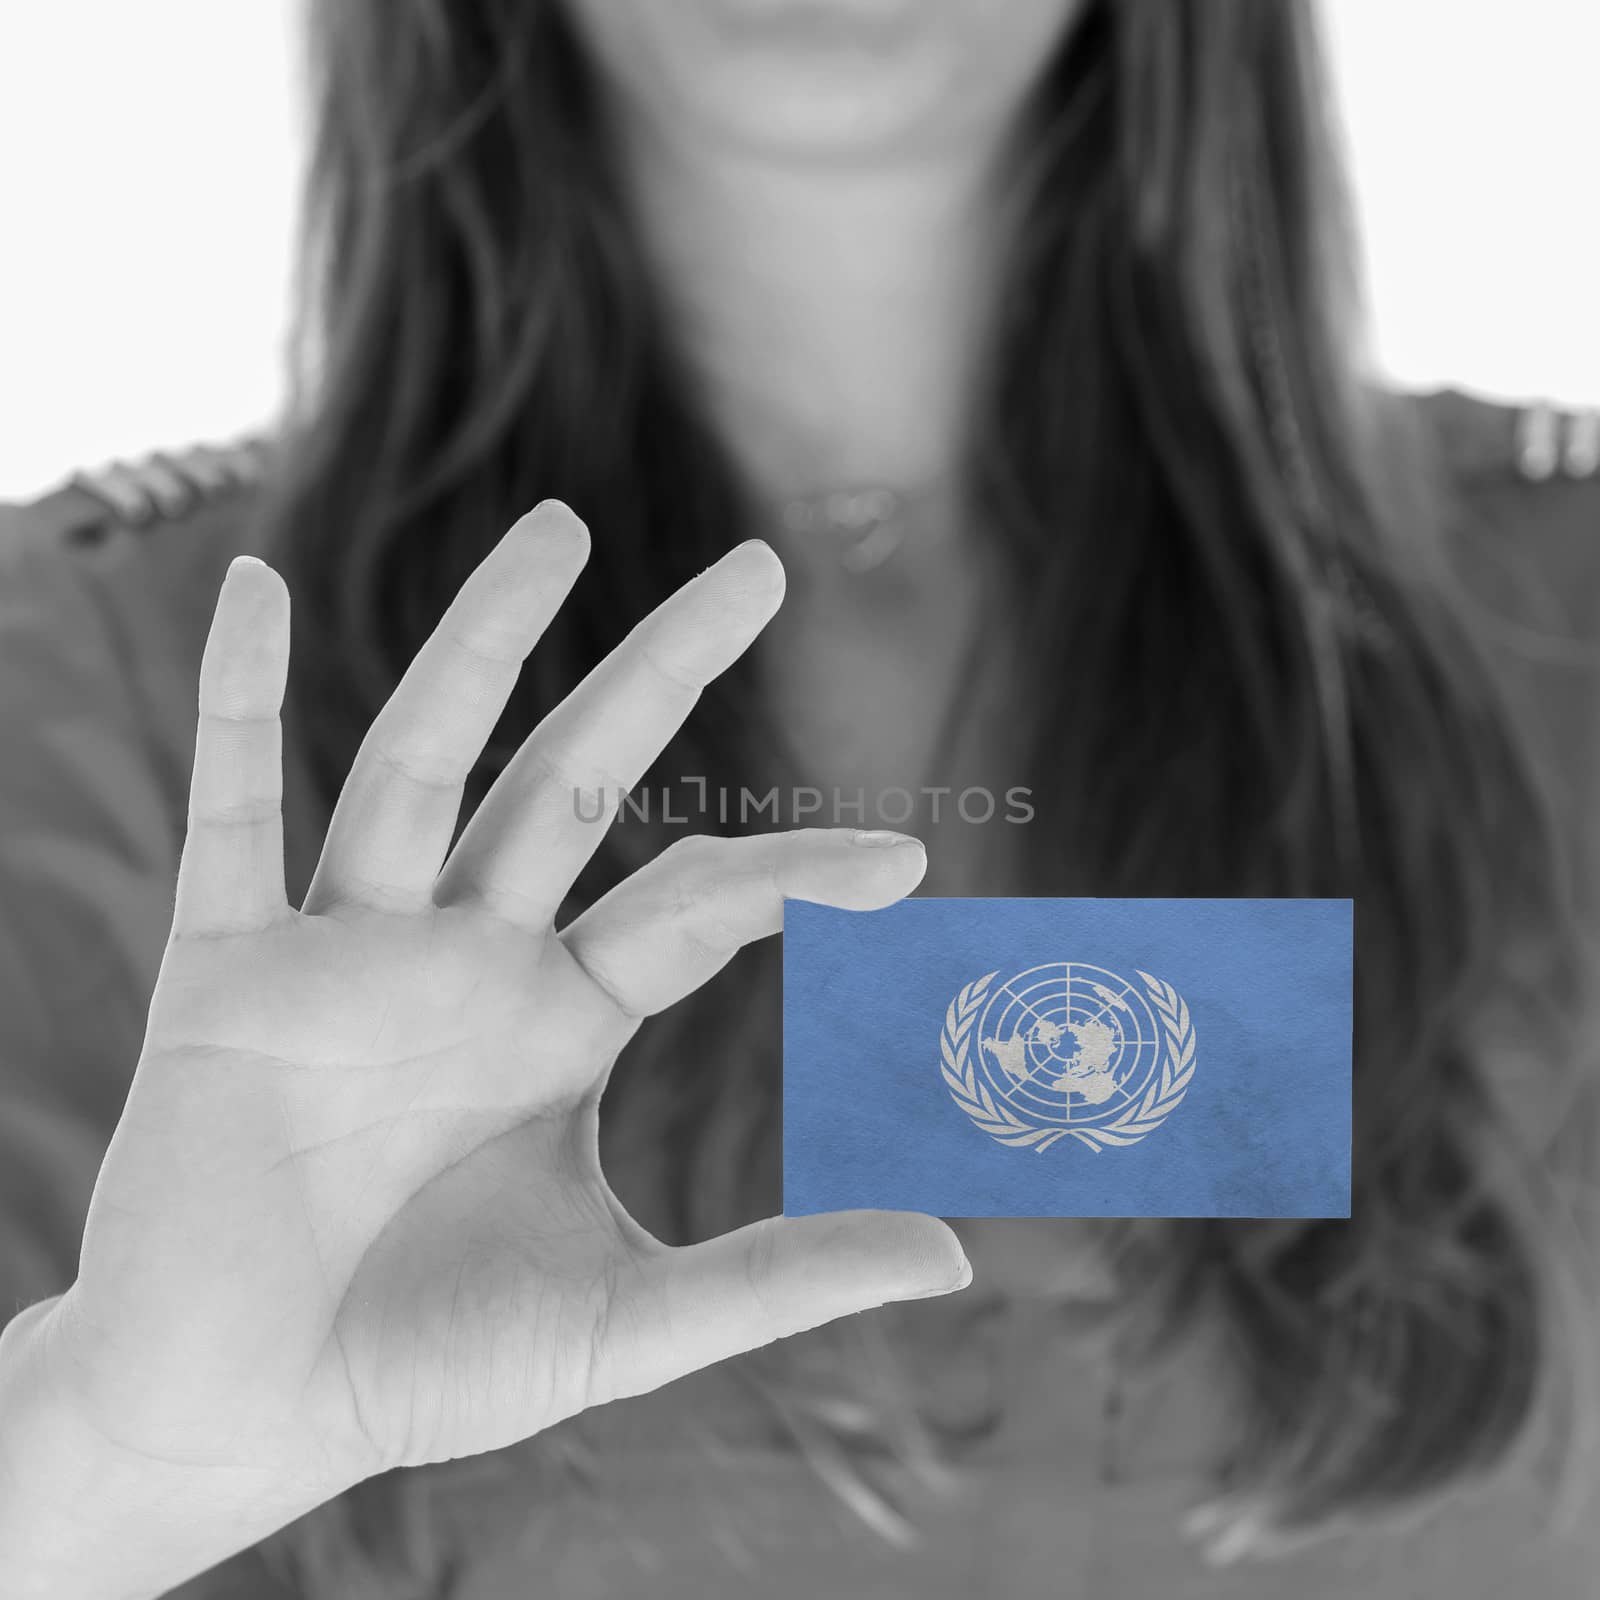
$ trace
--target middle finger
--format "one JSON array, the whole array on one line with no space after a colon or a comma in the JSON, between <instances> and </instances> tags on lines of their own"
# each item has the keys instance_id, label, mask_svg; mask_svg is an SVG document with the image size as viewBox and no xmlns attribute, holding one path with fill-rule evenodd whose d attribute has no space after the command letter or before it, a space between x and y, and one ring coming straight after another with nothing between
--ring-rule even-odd
<instances>
[{"instance_id":1,"label":"middle finger","mask_svg":"<svg viewBox=\"0 0 1600 1600\"><path fill-rule=\"evenodd\" d=\"M548 926L574 878L598 846L624 795L637 783L691 711L704 687L741 655L781 604L785 574L773 550L758 540L742 544L681 588L640 623L535 729L497 779L463 832L440 878L435 898L442 904L471 898L521 926Z\"/></svg>"}]
</instances>

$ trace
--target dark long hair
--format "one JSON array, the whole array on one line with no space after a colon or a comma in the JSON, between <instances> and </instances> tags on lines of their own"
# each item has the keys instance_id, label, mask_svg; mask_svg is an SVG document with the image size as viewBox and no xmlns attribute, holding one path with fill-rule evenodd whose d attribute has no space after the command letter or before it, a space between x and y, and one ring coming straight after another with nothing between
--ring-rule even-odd
<instances>
[{"instance_id":1,"label":"dark long hair","mask_svg":"<svg viewBox=\"0 0 1600 1600\"><path fill-rule=\"evenodd\" d=\"M1418 1504L1506 1462L1579 1365L1559 1312L1577 1263L1545 1156L1495 1092L1488 1027L1508 1015L1558 1094L1571 1054L1556 1020L1576 1012L1561 855L1531 760L1471 628L1444 548L1448 520L1405 436L1405 418L1354 365L1358 312L1309 6L1286 0L1091 0L1043 77L1007 170L1014 227L966 469L974 501L1029 606L1030 893L1354 896L1357 903L1356 1122L1353 1214L1348 1222L1156 1221L1106 1226L1107 1252L1127 1281L1124 1349L1152 1356L1200 1329L1235 1381L1238 1423L1223 1488L1238 1518L1265 1529L1305 1531ZM546 495L567 499L595 530L594 558L571 606L536 654L481 773L479 791L544 709L642 612L749 530L738 474L698 405L628 217L586 61L549 0L346 0L316 8L318 120L308 233L307 383L268 514L298 606L292 704L330 803L366 726L454 590L518 512ZM619 1072L607 1102L610 1172L670 1149L670 1226L685 1240L776 1210L776 1059L756 1071L747 1051L775 1029L771 952L756 952L640 1042L648 1066ZM755 677L741 668L711 690L662 769L746 780L776 760ZM649 829L616 830L586 892L637 863ZM681 1039L731 1036L737 1011L750 1031L713 1069ZM776 1392L786 1345L755 1366Z\"/></svg>"}]
</instances>

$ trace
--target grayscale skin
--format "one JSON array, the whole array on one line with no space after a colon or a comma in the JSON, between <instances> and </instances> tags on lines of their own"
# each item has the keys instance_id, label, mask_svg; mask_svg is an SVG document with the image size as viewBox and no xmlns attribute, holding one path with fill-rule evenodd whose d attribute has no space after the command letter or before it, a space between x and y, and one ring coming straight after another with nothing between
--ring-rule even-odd
<instances>
[{"instance_id":1,"label":"grayscale skin","mask_svg":"<svg viewBox=\"0 0 1600 1600\"><path fill-rule=\"evenodd\" d=\"M229 565L200 666L198 728L176 905L131 1089L93 1190L75 1283L10 1322L0 1343L0 1448L14 1491L0 1498L0 1541L10 1594L160 1593L376 1472L501 1448L593 1405L648 1390L741 1351L866 1308L964 1287L971 1269L945 1223L908 1212L772 1218L699 1245L667 1248L627 1215L599 1170L596 1109L612 1062L642 1020L700 985L746 942L778 931L785 895L867 910L912 890L926 866L917 840L849 829L682 841L556 932L555 912L605 830L578 817L573 788L632 786L714 677L742 653L782 600L783 568L763 543L742 544L656 609L530 736L451 848L464 783L530 652L588 557L588 531L566 507L548 502L517 523L467 582L372 726L339 798L304 905L292 909L284 882L281 707L288 663L289 594L276 572L249 555Z\"/></svg>"}]
</instances>

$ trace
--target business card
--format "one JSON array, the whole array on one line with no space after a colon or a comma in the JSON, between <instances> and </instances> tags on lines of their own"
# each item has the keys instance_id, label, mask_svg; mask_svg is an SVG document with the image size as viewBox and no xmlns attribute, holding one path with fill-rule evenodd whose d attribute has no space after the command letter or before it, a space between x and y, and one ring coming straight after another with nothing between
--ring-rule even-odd
<instances>
[{"instance_id":1,"label":"business card","mask_svg":"<svg viewBox=\"0 0 1600 1600\"><path fill-rule=\"evenodd\" d=\"M1353 902L1341 899L911 898L879 911L855 912L790 900L783 935L783 1182L786 1215L864 1208L915 1210L945 1217L1193 1216L1291 1218L1349 1216Z\"/></svg>"}]
</instances>

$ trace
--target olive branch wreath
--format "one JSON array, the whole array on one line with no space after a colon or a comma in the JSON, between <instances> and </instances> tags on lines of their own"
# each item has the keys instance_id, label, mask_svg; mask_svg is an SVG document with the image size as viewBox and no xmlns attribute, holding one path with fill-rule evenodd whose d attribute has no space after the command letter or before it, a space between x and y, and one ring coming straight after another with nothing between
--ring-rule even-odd
<instances>
[{"instance_id":1,"label":"olive branch wreath","mask_svg":"<svg viewBox=\"0 0 1600 1600\"><path fill-rule=\"evenodd\" d=\"M1159 1016L1166 1036L1167 1053L1160 1073L1140 1100L1110 1123L1087 1128L1039 1128L1018 1117L1007 1104L993 1098L970 1053L971 1034L997 971L966 985L949 1005L941 1032L942 1076L954 1100L980 1130L1003 1145L1044 1150L1068 1135L1095 1150L1135 1144L1159 1127L1185 1096L1195 1070L1195 1034L1187 1004L1170 985L1139 970L1150 1001Z\"/></svg>"}]
</instances>

